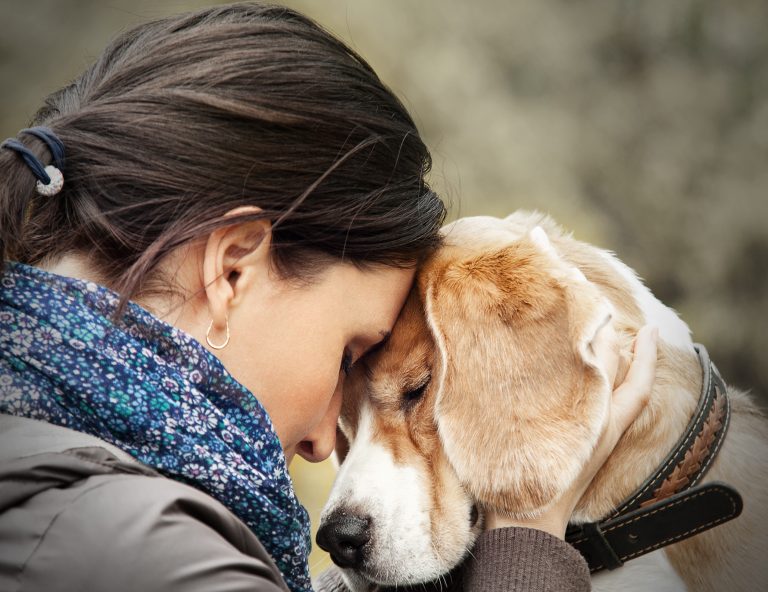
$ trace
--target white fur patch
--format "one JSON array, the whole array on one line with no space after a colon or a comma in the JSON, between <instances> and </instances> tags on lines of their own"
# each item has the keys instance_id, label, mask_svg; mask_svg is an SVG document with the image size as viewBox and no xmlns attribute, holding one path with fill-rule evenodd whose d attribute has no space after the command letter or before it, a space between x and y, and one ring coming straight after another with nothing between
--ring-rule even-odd
<instances>
[{"instance_id":1,"label":"white fur patch","mask_svg":"<svg viewBox=\"0 0 768 592\"><path fill-rule=\"evenodd\" d=\"M669 344L687 351L693 351L690 328L672 309L660 302L642 282L634 271L608 251L597 249L601 253L629 284L632 291L632 295L643 314L646 324L651 324L659 328L659 337Z\"/></svg>"},{"instance_id":2,"label":"white fur patch","mask_svg":"<svg viewBox=\"0 0 768 592\"><path fill-rule=\"evenodd\" d=\"M425 311L426 321L440 357L439 376L437 381L437 385L435 399L435 416L440 418L440 397L443 391L447 370L448 360L447 351L444 338L436 324L433 309L433 302L434 300L432 296L433 286L428 285L425 296ZM442 441L444 448L448 444L444 438Z\"/></svg>"},{"instance_id":3,"label":"white fur patch","mask_svg":"<svg viewBox=\"0 0 768 592\"><path fill-rule=\"evenodd\" d=\"M686 587L680 576L676 573L663 550L658 550L627 562L623 567L613 571L602 571L592 576L592 588L594 592L649 592L687 592Z\"/></svg>"},{"instance_id":4,"label":"white fur patch","mask_svg":"<svg viewBox=\"0 0 768 592\"><path fill-rule=\"evenodd\" d=\"M469 248L480 246L486 246L490 248L497 248L509 244L525 235L511 232L499 219L488 216L478 216L459 219L443 227L442 231L448 244L460 244Z\"/></svg>"},{"instance_id":5,"label":"white fur patch","mask_svg":"<svg viewBox=\"0 0 768 592\"><path fill-rule=\"evenodd\" d=\"M440 411L441 407L441 399L448 370L448 357L445 338L435 322L433 307L434 300L432 296L433 288L431 284L427 288L425 296L425 313L427 324L440 357L439 374L436 384L434 415L437 419L438 432L440 436L440 441L448 459L453 458L460 455L453 444L452 438L446 436L445 422L440 420L443 416ZM498 359L502 359L500 355Z\"/></svg>"},{"instance_id":6,"label":"white fur patch","mask_svg":"<svg viewBox=\"0 0 768 592\"><path fill-rule=\"evenodd\" d=\"M338 508L348 508L353 512L365 512L371 519L371 549L363 570L364 577L381 584L412 583L430 580L449 570L460 557L440 558L435 554L431 534L429 487L417 466L404 466L395 464L392 453L379 443L372 441L373 421L370 406L364 402L356 437L336 479L323 513L323 518Z\"/></svg>"},{"instance_id":7,"label":"white fur patch","mask_svg":"<svg viewBox=\"0 0 768 592\"><path fill-rule=\"evenodd\" d=\"M530 231L529 236L535 245L544 252L546 252L556 257L556 253L544 229L540 226L536 226Z\"/></svg>"}]
</instances>

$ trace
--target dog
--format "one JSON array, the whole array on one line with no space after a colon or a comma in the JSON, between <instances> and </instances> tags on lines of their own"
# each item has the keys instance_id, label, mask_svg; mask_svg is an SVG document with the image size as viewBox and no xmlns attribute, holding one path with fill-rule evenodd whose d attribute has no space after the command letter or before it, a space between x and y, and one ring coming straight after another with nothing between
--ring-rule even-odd
<instances>
[{"instance_id":1,"label":"dog","mask_svg":"<svg viewBox=\"0 0 768 592\"><path fill-rule=\"evenodd\" d=\"M576 240L546 215L518 211L505 219L478 217L461 219L444 228L444 244L419 269L415 283L388 341L354 368L345 385L337 448L341 466L321 518L318 542L329 551L351 590L434 582L463 562L482 530L484 509L491 507L509 516L534 517L567 490L590 455L601 432L613 388L624 380L631 357L633 339L641 326L654 323L659 329L657 372L649 403L625 434L578 503L571 524L595 523L610 516L661 464L693 420L704 384L702 365L686 325L675 312L658 301L630 269L609 252ZM742 494L745 508L740 518L625 562L623 567L593 574L594 590L756 590L768 583L768 490L768 421L746 393L728 386L728 409L720 414L716 428L731 421L727 436L708 455L702 485L725 482ZM611 341L621 359L615 382L611 385L591 346L598 335Z\"/></svg>"}]
</instances>

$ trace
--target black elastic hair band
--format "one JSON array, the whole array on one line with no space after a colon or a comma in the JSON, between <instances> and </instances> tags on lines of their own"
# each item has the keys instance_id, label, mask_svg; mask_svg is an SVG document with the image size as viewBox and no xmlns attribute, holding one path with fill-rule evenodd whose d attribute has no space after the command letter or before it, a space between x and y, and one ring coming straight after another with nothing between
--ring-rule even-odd
<instances>
[{"instance_id":1,"label":"black elastic hair band","mask_svg":"<svg viewBox=\"0 0 768 592\"><path fill-rule=\"evenodd\" d=\"M47 185L51 183L51 178L45 170L45 166L40 161L34 153L22 143L14 138L8 138L0 144L0 148L8 148L18 153L30 169L34 175L43 185ZM36 136L46 144L51 154L55 166L62 172L65 160L64 153L64 146L60 139L49 128L41 126L31 128L26 128L21 130L20 134L25 133Z\"/></svg>"},{"instance_id":2,"label":"black elastic hair band","mask_svg":"<svg viewBox=\"0 0 768 592\"><path fill-rule=\"evenodd\" d=\"M0 148L8 148L18 153L38 180L44 185L48 185L51 181L50 177L44 167L35 154L30 151L24 144L13 138L7 138L0 146Z\"/></svg>"},{"instance_id":3,"label":"black elastic hair band","mask_svg":"<svg viewBox=\"0 0 768 592\"><path fill-rule=\"evenodd\" d=\"M60 171L64 171L65 167L65 152L63 143L50 128L43 126L37 126L35 127L22 129L18 134L29 134L35 136L46 144L52 156L53 163Z\"/></svg>"}]
</instances>

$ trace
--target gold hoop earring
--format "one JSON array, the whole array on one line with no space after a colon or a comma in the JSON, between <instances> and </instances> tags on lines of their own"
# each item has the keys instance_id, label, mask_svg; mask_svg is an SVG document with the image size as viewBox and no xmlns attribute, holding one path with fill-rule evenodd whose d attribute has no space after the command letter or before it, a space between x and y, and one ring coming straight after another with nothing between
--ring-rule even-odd
<instances>
[{"instance_id":1,"label":"gold hoop earring","mask_svg":"<svg viewBox=\"0 0 768 592\"><path fill-rule=\"evenodd\" d=\"M213 326L213 318L210 323L206 334L206 341L208 345L212 348L216 350L220 350L225 348L228 344L230 340L230 331L229 327L228 318L226 318L226 336L225 341L221 344L214 344L210 339L210 333Z\"/></svg>"}]
</instances>

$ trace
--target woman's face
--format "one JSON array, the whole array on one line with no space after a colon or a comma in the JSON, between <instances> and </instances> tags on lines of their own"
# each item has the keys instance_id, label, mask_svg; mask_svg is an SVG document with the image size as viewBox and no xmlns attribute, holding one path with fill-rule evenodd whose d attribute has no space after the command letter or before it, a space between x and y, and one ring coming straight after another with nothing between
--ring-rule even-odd
<instances>
[{"instance_id":1,"label":"woman's face","mask_svg":"<svg viewBox=\"0 0 768 592\"><path fill-rule=\"evenodd\" d=\"M414 270L383 267L362 270L349 263L333 263L310 285L299 286L270 274L244 293L229 313L230 341L226 348L214 352L234 376L255 394L269 413L289 461L296 452L309 461L318 462L328 457L333 450L345 371L369 350L387 337L405 300L414 276ZM214 342L223 340L218 334Z\"/></svg>"},{"instance_id":2,"label":"woman's face","mask_svg":"<svg viewBox=\"0 0 768 592\"><path fill-rule=\"evenodd\" d=\"M231 337L225 349L211 349L235 378L255 394L270 415L289 462L296 452L313 463L323 460L333 452L345 372L365 353L387 337L404 303L416 270L380 266L362 270L349 263L332 263L310 285L299 285L276 275L265 253L255 253L251 259L242 258L227 280L223 280L227 315ZM211 300L218 298L202 271L203 261L216 257L208 251L183 251L170 268L177 283L198 296L177 307L161 299L143 299L139 302L169 322L184 330L205 344L208 325L211 321ZM85 259L71 254L47 269L57 274L97 281ZM221 333L212 333L214 344L224 341Z\"/></svg>"}]
</instances>

